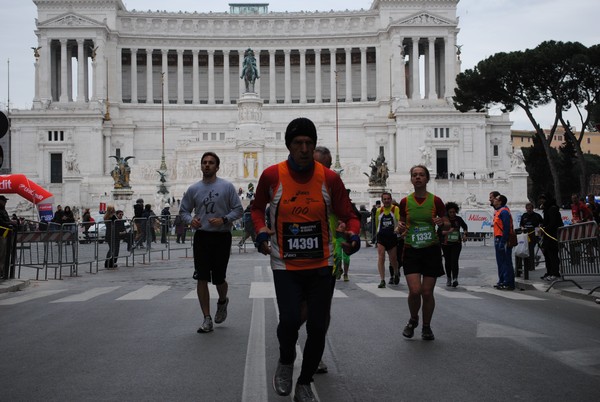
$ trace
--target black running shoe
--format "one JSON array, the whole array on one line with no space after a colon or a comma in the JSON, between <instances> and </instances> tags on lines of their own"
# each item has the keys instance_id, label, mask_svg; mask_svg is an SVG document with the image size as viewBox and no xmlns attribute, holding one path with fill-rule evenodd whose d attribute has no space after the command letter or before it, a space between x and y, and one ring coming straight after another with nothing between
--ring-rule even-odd
<instances>
[{"instance_id":1,"label":"black running shoe","mask_svg":"<svg viewBox=\"0 0 600 402\"><path fill-rule=\"evenodd\" d=\"M417 321L410 319L408 323L406 325L402 333L403 336L408 338L412 338L414 335L414 331L417 326L418 328L418 321Z\"/></svg>"},{"instance_id":2,"label":"black running shoe","mask_svg":"<svg viewBox=\"0 0 600 402\"><path fill-rule=\"evenodd\" d=\"M435 337L430 327L431 326L423 326L422 331L422 339L425 340L430 341L435 339Z\"/></svg>"}]
</instances>

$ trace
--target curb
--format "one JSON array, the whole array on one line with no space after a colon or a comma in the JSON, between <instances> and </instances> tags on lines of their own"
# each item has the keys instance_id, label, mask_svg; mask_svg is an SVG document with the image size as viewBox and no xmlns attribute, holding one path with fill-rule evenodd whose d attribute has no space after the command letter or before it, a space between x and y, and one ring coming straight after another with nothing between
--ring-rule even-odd
<instances>
[{"instance_id":1,"label":"curb","mask_svg":"<svg viewBox=\"0 0 600 402\"><path fill-rule=\"evenodd\" d=\"M534 290L546 293L551 293L560 295L566 297L599 303L600 303L598 295L589 294L589 290L576 288L564 289L560 289L560 282L556 284L549 291L550 284L544 284L526 280L516 280L519 289L524 290Z\"/></svg>"},{"instance_id":2,"label":"curb","mask_svg":"<svg viewBox=\"0 0 600 402\"><path fill-rule=\"evenodd\" d=\"M29 279L25 280L20 280L10 279L8 280L0 281L0 294L4 293L13 292L19 291L29 286L31 282Z\"/></svg>"}]
</instances>

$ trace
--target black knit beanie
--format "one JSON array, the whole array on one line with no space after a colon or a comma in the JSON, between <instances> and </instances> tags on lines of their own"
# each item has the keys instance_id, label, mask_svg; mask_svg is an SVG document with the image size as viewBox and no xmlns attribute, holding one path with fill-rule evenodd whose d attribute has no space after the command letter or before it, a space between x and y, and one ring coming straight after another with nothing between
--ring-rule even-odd
<instances>
[{"instance_id":1,"label":"black knit beanie","mask_svg":"<svg viewBox=\"0 0 600 402\"><path fill-rule=\"evenodd\" d=\"M294 137L299 136L307 136L313 139L314 143L317 144L317 133L316 128L314 124L311 120L307 118L301 117L293 120L289 123L286 129L285 138L285 143L287 148L289 149L290 144Z\"/></svg>"}]
</instances>

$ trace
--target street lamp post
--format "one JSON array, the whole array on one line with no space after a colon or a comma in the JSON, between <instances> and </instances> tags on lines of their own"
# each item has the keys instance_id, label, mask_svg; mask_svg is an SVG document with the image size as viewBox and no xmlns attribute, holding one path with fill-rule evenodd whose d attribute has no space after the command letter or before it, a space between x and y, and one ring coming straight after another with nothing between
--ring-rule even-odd
<instances>
[{"instance_id":1,"label":"street lamp post","mask_svg":"<svg viewBox=\"0 0 600 402\"><path fill-rule=\"evenodd\" d=\"M340 175L344 170L340 164L339 153L339 125L338 102L338 75L336 70L335 72L335 119L336 141L336 156L334 165L333 170Z\"/></svg>"},{"instance_id":2,"label":"street lamp post","mask_svg":"<svg viewBox=\"0 0 600 402\"><path fill-rule=\"evenodd\" d=\"M159 181L160 181L158 188L158 194L162 194L165 198L169 193L168 189L166 185L166 181L167 169L165 155L165 147L164 124L164 71L161 74L161 117L162 139L162 147L161 162L160 167L158 171L160 177Z\"/></svg>"}]
</instances>

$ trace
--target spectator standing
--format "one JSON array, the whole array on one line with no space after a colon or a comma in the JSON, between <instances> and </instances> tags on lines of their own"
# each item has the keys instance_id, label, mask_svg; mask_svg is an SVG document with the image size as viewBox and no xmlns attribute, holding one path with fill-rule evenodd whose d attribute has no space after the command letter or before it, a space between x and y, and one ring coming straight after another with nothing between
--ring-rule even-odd
<instances>
[{"instance_id":1,"label":"spectator standing","mask_svg":"<svg viewBox=\"0 0 600 402\"><path fill-rule=\"evenodd\" d=\"M142 216L145 220L145 233L146 245L149 250L151 247L151 243L156 241L156 232L160 227L160 223L155 213L152 209L151 204L145 204L144 209Z\"/></svg>"},{"instance_id":2,"label":"spectator standing","mask_svg":"<svg viewBox=\"0 0 600 402\"><path fill-rule=\"evenodd\" d=\"M176 243L179 243L184 244L186 239L187 229L188 227L184 220L183 220L179 214L178 214L175 219L175 232L177 237L176 239Z\"/></svg>"},{"instance_id":3,"label":"spectator standing","mask_svg":"<svg viewBox=\"0 0 600 402\"><path fill-rule=\"evenodd\" d=\"M210 311L210 297L208 285L209 280L215 285L219 296L217 303L217 309L214 322L219 324L226 320L228 301L228 284L226 280L226 274L232 243L232 222L242 217L243 209L238 194L233 184L216 176L220 166L220 158L214 152L205 152L201 157L202 180L190 186L183 197L180 208L180 215L186 224L190 224L195 231L193 243L194 265L194 272L193 277L197 282L197 294L203 317L203 322L197 332L204 333L213 331L213 323Z\"/></svg>"},{"instance_id":4,"label":"spectator standing","mask_svg":"<svg viewBox=\"0 0 600 402\"><path fill-rule=\"evenodd\" d=\"M496 258L498 269L498 282L494 287L500 290L515 290L514 270L512 260L512 247L508 247L510 234L514 229L510 209L506 206L507 202L507 197L503 195L499 195L494 198L494 204L495 212L493 222L494 243L495 247Z\"/></svg>"},{"instance_id":5,"label":"spectator standing","mask_svg":"<svg viewBox=\"0 0 600 402\"><path fill-rule=\"evenodd\" d=\"M447 280L446 286L458 287L459 264L459 260L462 248L462 243L466 242L467 238L468 227L464 220L456 214L460 211L459 205L454 202L445 203L446 213L450 226L446 231L442 228L438 229L438 234L441 240L445 268Z\"/></svg>"},{"instance_id":6,"label":"spectator standing","mask_svg":"<svg viewBox=\"0 0 600 402\"><path fill-rule=\"evenodd\" d=\"M427 185L430 179L429 170L423 165L417 165L412 167L410 171L411 183L414 188L414 192L400 201L400 220L397 230L401 233L405 233L405 243L403 253L403 262L405 277L409 288L408 305L410 313L410 318L402 333L404 337L412 338L419 321L419 310L422 310L422 331L421 336L423 340L432 341L435 337L431 329L431 322L435 306L434 289L438 277L444 275L440 243L436 229L436 225L444 230L450 228L443 201L438 197L427 191Z\"/></svg>"},{"instance_id":7,"label":"spectator standing","mask_svg":"<svg viewBox=\"0 0 600 402\"><path fill-rule=\"evenodd\" d=\"M594 220L597 224L600 224L600 205L595 201L595 197L592 193L587 196L588 204L588 208L591 212Z\"/></svg>"},{"instance_id":8,"label":"spectator standing","mask_svg":"<svg viewBox=\"0 0 600 402\"><path fill-rule=\"evenodd\" d=\"M526 211L520 218L519 226L523 233L527 233L528 237L528 241L529 257L524 259L518 258L517 263L519 267L520 260L524 260L524 269L532 272L535 268L535 246L539 240L538 233L537 233L543 221L543 217L541 215L534 211L534 205L531 203L526 203Z\"/></svg>"},{"instance_id":9,"label":"spectator standing","mask_svg":"<svg viewBox=\"0 0 600 402\"><path fill-rule=\"evenodd\" d=\"M50 230L60 230L60 224L61 226L63 222L64 212L61 204L57 205L57 209L53 217L50 222Z\"/></svg>"},{"instance_id":10,"label":"spectator standing","mask_svg":"<svg viewBox=\"0 0 600 402\"><path fill-rule=\"evenodd\" d=\"M583 202L575 192L571 196L572 223L576 224L593 220L592 213L584 201Z\"/></svg>"},{"instance_id":11,"label":"spectator standing","mask_svg":"<svg viewBox=\"0 0 600 402\"><path fill-rule=\"evenodd\" d=\"M378 199L371 209L370 213L371 215L371 243L372 245L376 244L376 238L377 234L376 229L376 220L377 210L382 207L381 206L381 201L379 200Z\"/></svg>"},{"instance_id":12,"label":"spectator standing","mask_svg":"<svg viewBox=\"0 0 600 402\"><path fill-rule=\"evenodd\" d=\"M117 257L120 247L120 242L121 240L125 242L127 246L127 252L131 251L132 245L132 235L127 229L125 224L124 213L122 210L116 210L116 216L117 220L114 222L115 226L115 233L118 237L119 244L117 246Z\"/></svg>"},{"instance_id":13,"label":"spectator standing","mask_svg":"<svg viewBox=\"0 0 600 402\"><path fill-rule=\"evenodd\" d=\"M161 211L161 243L166 244L167 242L168 233L170 229L170 204L167 202Z\"/></svg>"},{"instance_id":14,"label":"spectator standing","mask_svg":"<svg viewBox=\"0 0 600 402\"><path fill-rule=\"evenodd\" d=\"M266 168L259 180L252 210L252 217L257 233L256 244L260 253L270 256L279 313L277 335L279 342L279 359L273 382L276 393L283 396L291 394L296 344L302 320L301 307L305 303L307 307L307 334L301 371L296 384L295 401L306 402L316 400L310 386L313 376L317 370L325 345L325 338L330 319L332 293L333 242L328 219L330 212L347 225L346 239L350 241L343 245L347 254L351 254L360 248L360 221L353 212L347 192L339 175L313 160L317 136L316 128L311 120L299 117L290 122L285 132L285 142L289 152L288 160ZM265 210L270 203L271 231L265 225Z\"/></svg>"},{"instance_id":15,"label":"spectator standing","mask_svg":"<svg viewBox=\"0 0 600 402\"><path fill-rule=\"evenodd\" d=\"M365 241L365 246L368 247L372 247L369 240L368 235L370 232L370 228L368 224L368 221L370 217L370 212L367 210L365 205L361 205L359 209L361 221L361 236L363 236Z\"/></svg>"},{"instance_id":16,"label":"spectator standing","mask_svg":"<svg viewBox=\"0 0 600 402\"><path fill-rule=\"evenodd\" d=\"M255 242L255 233L254 226L252 222L251 214L251 210L253 202L252 199L246 208L243 213L242 219L244 235L243 233L242 238L238 243L238 247L243 247L244 243L245 243L246 239L251 238L253 243Z\"/></svg>"},{"instance_id":17,"label":"spectator standing","mask_svg":"<svg viewBox=\"0 0 600 402\"><path fill-rule=\"evenodd\" d=\"M144 214L144 200L141 198L139 198L134 205L134 220L135 230L134 247L144 248L144 242L146 238L146 224L143 216Z\"/></svg>"},{"instance_id":18,"label":"spectator standing","mask_svg":"<svg viewBox=\"0 0 600 402\"><path fill-rule=\"evenodd\" d=\"M559 208L554 199L543 194L538 197L539 207L543 210L542 236L543 236L542 249L544 255L546 268L547 272L540 278L545 280L552 281L560 277L560 273L559 268L560 264L558 242L558 228L564 226Z\"/></svg>"},{"instance_id":19,"label":"spectator standing","mask_svg":"<svg viewBox=\"0 0 600 402\"><path fill-rule=\"evenodd\" d=\"M117 268L117 262L119 254L119 243L120 245L119 234L117 231L117 226L115 223L117 219L116 212L114 206L108 204L104 217L104 222L106 230L105 238L108 248L104 265L105 268L110 269Z\"/></svg>"}]
</instances>

